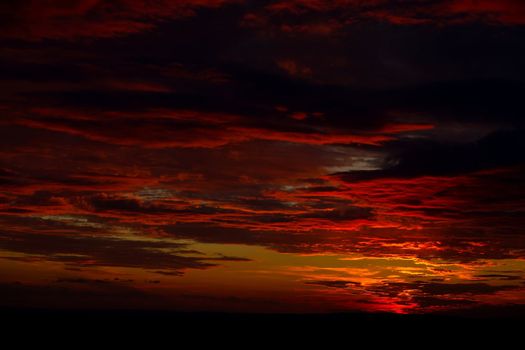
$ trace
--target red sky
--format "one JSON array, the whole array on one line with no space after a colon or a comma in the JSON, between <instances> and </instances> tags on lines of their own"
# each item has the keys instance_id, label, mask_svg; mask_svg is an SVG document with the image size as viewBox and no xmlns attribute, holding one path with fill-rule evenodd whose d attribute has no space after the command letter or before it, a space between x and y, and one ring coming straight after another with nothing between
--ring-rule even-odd
<instances>
[{"instance_id":1,"label":"red sky","mask_svg":"<svg viewBox=\"0 0 525 350\"><path fill-rule=\"evenodd\" d=\"M427 1L292 0L282 1L214 0L168 1L110 0L39 1L0 4L0 113L0 306L56 308L128 308L244 312L298 312L381 311L401 313L464 312L488 306L498 308L525 304L525 140L523 120L525 6L522 1L431 0Z\"/></svg>"}]
</instances>

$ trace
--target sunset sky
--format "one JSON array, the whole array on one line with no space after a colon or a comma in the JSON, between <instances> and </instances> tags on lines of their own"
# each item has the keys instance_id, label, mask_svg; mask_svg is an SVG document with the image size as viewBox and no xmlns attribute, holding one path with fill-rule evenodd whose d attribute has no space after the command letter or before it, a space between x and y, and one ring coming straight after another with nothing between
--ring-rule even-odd
<instances>
[{"instance_id":1,"label":"sunset sky","mask_svg":"<svg viewBox=\"0 0 525 350\"><path fill-rule=\"evenodd\" d=\"M515 0L19 0L0 3L0 307L62 309L124 309L288 313L344 312L444 313L525 305L525 1Z\"/></svg>"}]
</instances>

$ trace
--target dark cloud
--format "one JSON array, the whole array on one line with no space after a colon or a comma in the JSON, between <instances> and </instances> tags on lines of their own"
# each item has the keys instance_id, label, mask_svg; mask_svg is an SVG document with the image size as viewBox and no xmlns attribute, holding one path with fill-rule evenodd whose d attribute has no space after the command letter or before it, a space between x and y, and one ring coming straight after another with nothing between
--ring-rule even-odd
<instances>
[{"instance_id":1,"label":"dark cloud","mask_svg":"<svg viewBox=\"0 0 525 350\"><path fill-rule=\"evenodd\" d=\"M504 290L515 289L516 286L505 285L495 286L484 283L446 283L424 282L415 282L413 283L390 283L387 285L380 285L364 286L367 290L372 291L380 295L397 296L405 290L417 290L424 295L434 296L457 295L492 294ZM347 288L351 289L354 286L362 286L358 282L339 280L322 280L318 281L307 281L304 283L334 288ZM447 299L442 301L446 303Z\"/></svg>"},{"instance_id":2,"label":"dark cloud","mask_svg":"<svg viewBox=\"0 0 525 350\"><path fill-rule=\"evenodd\" d=\"M525 149L525 133L521 130L505 130L492 133L479 140L471 143L456 142L443 143L427 140L406 140L392 144L393 151L385 161L384 169L376 171L353 172L341 176L350 180L354 180L378 177L381 178L398 177L402 178L422 176L451 176L460 175L487 169L497 169L523 165L525 160L523 156Z\"/></svg>"},{"instance_id":3,"label":"dark cloud","mask_svg":"<svg viewBox=\"0 0 525 350\"><path fill-rule=\"evenodd\" d=\"M472 297L476 295L482 295L493 294L499 291L502 291L514 289L519 289L519 287L508 285L502 285L496 286L483 283L443 283L416 282L412 283L390 283L386 285L376 285L369 288L370 290L379 294L379 295L395 297L407 290L417 290L425 296L443 298L446 305L448 300L444 296L455 295L466 297Z\"/></svg>"},{"instance_id":4,"label":"dark cloud","mask_svg":"<svg viewBox=\"0 0 525 350\"><path fill-rule=\"evenodd\" d=\"M510 280L521 280L523 279L521 276L501 274L483 274L475 276L483 279L491 279Z\"/></svg>"},{"instance_id":5,"label":"dark cloud","mask_svg":"<svg viewBox=\"0 0 525 350\"><path fill-rule=\"evenodd\" d=\"M217 257L195 256L195 251L187 250L185 244L159 241L128 240L114 238L42 234L25 234L21 233L13 234L2 232L0 244L2 249L13 252L22 253L42 261L52 261L61 262L67 265L80 267L101 266L111 266L147 269L155 269L178 272L187 269L203 269L213 267L217 264L206 261L209 259L213 261L235 261L240 260L245 261L245 259L222 256Z\"/></svg>"},{"instance_id":6,"label":"dark cloud","mask_svg":"<svg viewBox=\"0 0 525 350\"><path fill-rule=\"evenodd\" d=\"M347 281L339 280L320 280L318 281L307 281L304 283L308 284L317 285L334 288L348 288L354 285L360 285L360 283L358 282Z\"/></svg>"},{"instance_id":7,"label":"dark cloud","mask_svg":"<svg viewBox=\"0 0 525 350\"><path fill-rule=\"evenodd\" d=\"M434 25L447 24L457 25L477 21L495 25L523 25L525 8L522 3L517 0L505 0L495 4L489 0L476 1L466 0L447 0L413 1L393 0L395 1L377 0L364 2L357 0L327 1L307 0L285 0L271 2L262 11L252 14L246 18L246 25L264 28L268 27L286 32L299 33L307 32L319 35L330 35L344 27L356 22L369 21L380 21L402 26ZM332 21L325 23L319 19L331 15Z\"/></svg>"},{"instance_id":8,"label":"dark cloud","mask_svg":"<svg viewBox=\"0 0 525 350\"><path fill-rule=\"evenodd\" d=\"M217 0L202 1L202 0L178 2L163 1L152 4L146 1L138 0L123 0L109 1L86 0L52 2L46 1L7 1L0 8L0 14L3 19L3 37L34 40L51 38L68 39L83 37L96 37L105 38L126 35L153 29L159 20L169 18L176 19L194 15L197 8L208 7L215 8L227 3L229 1Z\"/></svg>"}]
</instances>

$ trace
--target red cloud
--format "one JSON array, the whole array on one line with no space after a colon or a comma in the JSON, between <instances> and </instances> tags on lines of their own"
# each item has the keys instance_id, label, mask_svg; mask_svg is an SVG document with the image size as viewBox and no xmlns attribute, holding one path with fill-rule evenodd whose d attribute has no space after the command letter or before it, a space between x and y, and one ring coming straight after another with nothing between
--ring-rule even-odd
<instances>
[{"instance_id":1,"label":"red cloud","mask_svg":"<svg viewBox=\"0 0 525 350\"><path fill-rule=\"evenodd\" d=\"M340 144L356 144L377 145L395 138L394 134L425 130L434 127L429 124L415 124L391 123L373 130L363 131L339 130L329 127L322 128L309 126L308 121L296 114L292 115L288 122L291 129L275 129L273 124L253 124L250 119L239 115L182 110L156 110L148 112L98 112L88 113L72 110L52 108L35 108L26 113L13 117L8 123L38 129L43 129L80 136L91 140L118 145L135 145L149 148L192 147L210 148L252 140L268 140L317 145ZM295 126L302 126L302 131L292 131Z\"/></svg>"},{"instance_id":2,"label":"red cloud","mask_svg":"<svg viewBox=\"0 0 525 350\"><path fill-rule=\"evenodd\" d=\"M102 269L119 275L122 269L179 277L187 269L208 269L223 261L245 261L236 257L206 252L206 243L257 245L267 256L273 268L294 283L306 282L311 296L332 306L335 299L363 309L403 312L413 309L435 308L438 303L466 303L485 294L504 302L499 294L523 283L521 270L482 271L481 264L505 265L508 258L518 266L525 256L524 181L522 132L496 132L479 139L487 131L510 127L504 114L516 115L520 109L514 101L522 85L499 91L497 83L489 82L495 95L508 93L508 98L495 98L472 87L477 84L435 86L420 95L418 85L369 92L359 89L359 75L349 80L332 51L313 53L307 64L296 60L313 47L308 39L284 48L285 41L269 36L261 51L254 49L253 34L237 27L241 8L217 19L235 34L229 46L214 40L213 45L184 50L186 40L199 43L190 31L165 51L162 42L151 44L160 48L137 56L142 38L129 51L99 52L107 43L67 42L22 43L8 39L61 39L113 37L153 29L158 23L197 14L200 8L214 9L230 1L101 1L19 1L9 13L0 4L4 40L14 47L6 50L0 127L0 258L27 265L24 269L47 266L66 277L74 269L94 269L97 278L58 278L61 284L106 284ZM271 5L248 3L254 14L244 15L244 24L291 35L332 35L351 23L382 21L400 25L467 23L473 21L494 24L522 24L523 5L515 1L418 1L299 0L271 1ZM410 61L392 59L381 48L364 56L419 76L412 45L398 45L410 56ZM344 84L331 85L317 70L316 56L327 57ZM364 34L363 43L352 48L344 41L344 61L369 42ZM323 264L306 267L308 254L323 254ZM292 266L271 258L277 252L288 252ZM444 65L432 76L447 79L439 73L451 66ZM357 58L349 71L359 73ZM223 282L224 270L211 280ZM342 297L352 289L354 301ZM499 65L482 76L500 72ZM289 267L304 268L297 276ZM355 258L364 260L352 271ZM267 277L275 271L260 267ZM355 299L366 298L367 307ZM33 272L19 276L32 279ZM295 299L298 288L290 291Z\"/></svg>"},{"instance_id":3,"label":"red cloud","mask_svg":"<svg viewBox=\"0 0 525 350\"><path fill-rule=\"evenodd\" d=\"M319 287L318 297L327 299L334 288L340 296L352 289L361 298L367 296L369 310L387 310L399 312L433 309L453 298L477 295L482 302L487 294L510 290L522 282L511 272L494 277L459 276L464 270L474 275L486 259L523 259L525 248L522 236L524 198L521 169L510 168L451 176L419 176L408 178L386 178L379 172L369 180L354 180L341 175L323 176L324 172L317 169L324 160L322 155L307 152L310 146L268 142L254 145L240 144L210 149L153 150L137 147L118 147L51 133L52 148L39 137L28 144L20 134L16 138L23 146L3 151L5 165L19 170L1 169L0 220L5 231L0 236L0 244L12 259L25 259L26 263L39 264L49 261L73 268L120 267L160 271L178 276L186 270L211 268L222 261L242 261L240 258L203 254L164 242L161 238L195 240L200 242L231 243L262 246L281 252L305 254L347 254L350 260L357 254L374 268L374 259L411 262L418 267L398 268L393 264L386 267L388 274L425 273L425 281L377 276L337 269L328 275L325 270L301 275L310 287ZM201 118L211 123L223 119L218 115L185 113L172 118ZM451 276L467 282L435 282L428 279ZM487 286L482 278L495 279L496 283ZM461 271L445 271L452 265ZM89 115L76 115L81 120ZM239 121L231 116L230 122Z\"/></svg>"},{"instance_id":4,"label":"red cloud","mask_svg":"<svg viewBox=\"0 0 525 350\"><path fill-rule=\"evenodd\" d=\"M328 1L324 0L290 0L273 2L258 13L251 12L246 14L243 25L259 28L267 31L274 27L278 30L291 33L307 33L321 35L331 34L347 25L359 20L375 19L401 25L409 25L431 23L455 23L469 21L479 21L509 25L518 25L525 24L525 4L519 0L503 0L499 1L485 0L444 0L427 3L411 2L407 4L401 2L395 6L384 0L367 1L355 0ZM49 1L45 0L35 1L24 0L12 4L11 2L0 5L2 37L35 40L50 38L69 39L82 37L111 38L154 29L159 20L168 19L176 19L191 16L200 8L217 8L229 3L238 3L240 0L204 0L170 1L121 0L109 1L99 0ZM286 16L305 17L301 23L282 19L273 24L275 14ZM329 20L309 19L311 13L331 13L336 12Z\"/></svg>"},{"instance_id":5,"label":"red cloud","mask_svg":"<svg viewBox=\"0 0 525 350\"><path fill-rule=\"evenodd\" d=\"M525 2L518 0L500 0L496 1L490 0L452 0L444 4L442 8L444 14L458 15L462 16L467 20L483 20L496 23L511 25L518 25L525 24Z\"/></svg>"},{"instance_id":6,"label":"red cloud","mask_svg":"<svg viewBox=\"0 0 525 350\"><path fill-rule=\"evenodd\" d=\"M297 33L321 35L331 35L340 30L359 21L367 21L372 20L390 23L396 25L442 25L475 22L504 25L520 25L525 24L525 2L518 0L504 0L500 1L486 0L440 0L423 2L413 1L398 1L394 2L383 0L366 1L358 0L340 0L336 1L320 0L285 0L272 3L258 13L249 13L242 24L268 32L273 31L281 31L287 33ZM326 18L319 20L320 15Z\"/></svg>"},{"instance_id":7,"label":"red cloud","mask_svg":"<svg viewBox=\"0 0 525 350\"><path fill-rule=\"evenodd\" d=\"M18 38L34 40L49 38L71 39L81 37L93 37L100 38L120 36L152 29L160 19L185 17L194 15L194 11L202 7L213 8L219 7L229 2L234 2L238 0L205 0L169 1L165 0L152 2L143 0L117 0L113 1L99 0L65 0L55 1L43 0L35 1L21 0L15 4L7 3L0 5L0 15L3 19L2 30L2 37Z\"/></svg>"},{"instance_id":8,"label":"red cloud","mask_svg":"<svg viewBox=\"0 0 525 350\"><path fill-rule=\"evenodd\" d=\"M293 76L297 76L302 77L311 75L311 69L305 66L300 65L296 62L292 60L286 59L285 60L281 60L277 61L277 63L278 67L285 71L289 74Z\"/></svg>"}]
</instances>

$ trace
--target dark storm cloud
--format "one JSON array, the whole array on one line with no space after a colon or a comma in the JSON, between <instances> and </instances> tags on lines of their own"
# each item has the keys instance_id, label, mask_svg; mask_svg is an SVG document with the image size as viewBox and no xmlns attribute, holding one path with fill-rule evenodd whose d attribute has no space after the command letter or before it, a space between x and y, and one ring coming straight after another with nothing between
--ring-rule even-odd
<instances>
[{"instance_id":1,"label":"dark storm cloud","mask_svg":"<svg viewBox=\"0 0 525 350\"><path fill-rule=\"evenodd\" d=\"M497 169L525 165L525 132L518 130L504 130L492 133L477 141L464 143L460 140L446 143L428 140L404 140L390 144L392 148L391 154L385 161L384 169L376 171L350 172L346 175L342 174L340 176L350 181L353 180L377 178L407 178L421 176L454 176L478 171L486 169Z\"/></svg>"}]
</instances>

